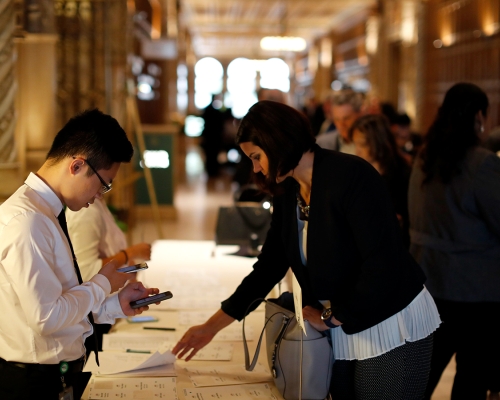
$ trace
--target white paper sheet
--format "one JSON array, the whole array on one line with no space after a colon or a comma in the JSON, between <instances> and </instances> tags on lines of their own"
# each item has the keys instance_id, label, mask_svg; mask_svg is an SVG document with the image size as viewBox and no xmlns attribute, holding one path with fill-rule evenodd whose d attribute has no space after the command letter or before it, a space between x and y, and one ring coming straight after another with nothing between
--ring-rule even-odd
<instances>
[{"instance_id":1,"label":"white paper sheet","mask_svg":"<svg viewBox=\"0 0 500 400\"><path fill-rule=\"evenodd\" d=\"M159 336L146 336L139 334L134 335L130 334L126 335L117 334L115 335L104 335L103 340L103 351L115 351L126 352L127 350L132 352L137 351L148 351L153 352L158 350L163 353L166 350L170 350L175 346L176 342L172 342L165 340ZM212 342L200 350L193 358L193 360L211 360L228 361L232 359L234 348L232 344L228 343L216 343Z\"/></svg>"},{"instance_id":2,"label":"white paper sheet","mask_svg":"<svg viewBox=\"0 0 500 400\"><path fill-rule=\"evenodd\" d=\"M232 358L234 349L233 344L227 343L211 343L200 350L199 350L192 360L221 361L230 361Z\"/></svg>"},{"instance_id":3,"label":"white paper sheet","mask_svg":"<svg viewBox=\"0 0 500 400\"><path fill-rule=\"evenodd\" d=\"M216 312L215 308L213 311L204 310L194 311L179 311L178 316L178 321L180 325L187 326L191 327L191 326L203 324L205 322Z\"/></svg>"},{"instance_id":4,"label":"white paper sheet","mask_svg":"<svg viewBox=\"0 0 500 400\"><path fill-rule=\"evenodd\" d=\"M143 399L147 400L158 399L166 399L177 400L176 378L115 378L93 377L89 384L89 399L109 399L113 398L126 399Z\"/></svg>"},{"instance_id":5,"label":"white paper sheet","mask_svg":"<svg viewBox=\"0 0 500 400\"><path fill-rule=\"evenodd\" d=\"M258 363L255 367L253 371L246 371L243 365L239 364L225 365L218 365L198 367L190 366L183 368L189 377L195 387L214 386L237 385L241 384L263 382L271 381L272 377L269 371L262 364Z\"/></svg>"},{"instance_id":6,"label":"white paper sheet","mask_svg":"<svg viewBox=\"0 0 500 400\"><path fill-rule=\"evenodd\" d=\"M137 370L124 372L111 375L102 375L98 373L94 374L97 376L110 377L116 378L133 377L177 377L177 372L174 364L167 364L149 368L145 368Z\"/></svg>"},{"instance_id":7,"label":"white paper sheet","mask_svg":"<svg viewBox=\"0 0 500 400\"><path fill-rule=\"evenodd\" d=\"M218 387L210 387L190 389L187 388L182 391L186 400L210 400L214 399L225 400L232 400L236 399L241 400L252 400L256 399L263 400L278 400L278 397L274 394L270 385L265 383L261 384L256 384L238 385Z\"/></svg>"},{"instance_id":8,"label":"white paper sheet","mask_svg":"<svg viewBox=\"0 0 500 400\"><path fill-rule=\"evenodd\" d=\"M176 358L171 351L166 351L163 353L157 351L152 354L126 353L122 352L99 352L100 366L94 365L95 370L91 370L92 364L88 363L85 367L85 370L94 372L100 375L107 375L149 368L174 363Z\"/></svg>"},{"instance_id":9,"label":"white paper sheet","mask_svg":"<svg viewBox=\"0 0 500 400\"><path fill-rule=\"evenodd\" d=\"M140 350L158 350L167 347L169 343L175 343L177 339L177 334L168 331L166 335L144 335L142 332L137 334L107 334L103 335L103 351L114 350L126 351L127 349Z\"/></svg>"}]
</instances>

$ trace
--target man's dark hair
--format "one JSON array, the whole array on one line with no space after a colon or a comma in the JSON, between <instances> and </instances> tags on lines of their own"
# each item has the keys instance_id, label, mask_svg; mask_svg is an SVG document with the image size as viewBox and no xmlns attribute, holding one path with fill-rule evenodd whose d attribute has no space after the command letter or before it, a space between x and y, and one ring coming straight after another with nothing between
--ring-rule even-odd
<instances>
[{"instance_id":1,"label":"man's dark hair","mask_svg":"<svg viewBox=\"0 0 500 400\"><path fill-rule=\"evenodd\" d=\"M262 149L268 158L269 168L267 178L257 174L255 181L265 191L274 193L276 188L276 178L287 173L296 167L304 153L314 148L315 141L309 121L305 115L293 108L281 103L272 101L261 101L252 106L240 124L236 138L237 145L248 141Z\"/></svg>"},{"instance_id":2,"label":"man's dark hair","mask_svg":"<svg viewBox=\"0 0 500 400\"><path fill-rule=\"evenodd\" d=\"M398 117L399 115L392 103L388 102L382 102L380 106L382 114L388 119L390 125L396 124L398 121Z\"/></svg>"},{"instance_id":3,"label":"man's dark hair","mask_svg":"<svg viewBox=\"0 0 500 400\"><path fill-rule=\"evenodd\" d=\"M55 164L65 158L80 155L85 157L96 170L107 169L111 168L113 163L130 162L133 154L133 148L125 132L114 118L109 115L103 113L97 109L91 109L83 112L70 119L63 128L59 131L54 140L52 146L47 155L47 160ZM92 175L93 171L89 168L88 174Z\"/></svg>"}]
</instances>

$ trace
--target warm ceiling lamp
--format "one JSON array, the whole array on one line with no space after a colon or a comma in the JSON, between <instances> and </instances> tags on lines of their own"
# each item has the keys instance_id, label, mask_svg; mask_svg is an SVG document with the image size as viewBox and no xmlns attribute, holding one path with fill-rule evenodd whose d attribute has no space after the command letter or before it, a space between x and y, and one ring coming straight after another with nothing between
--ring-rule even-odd
<instances>
[{"instance_id":1,"label":"warm ceiling lamp","mask_svg":"<svg viewBox=\"0 0 500 400\"><path fill-rule=\"evenodd\" d=\"M286 51L294 51L296 52L305 50L307 46L306 40L300 37L282 36L267 36L262 38L260 42L260 46L263 50Z\"/></svg>"}]
</instances>

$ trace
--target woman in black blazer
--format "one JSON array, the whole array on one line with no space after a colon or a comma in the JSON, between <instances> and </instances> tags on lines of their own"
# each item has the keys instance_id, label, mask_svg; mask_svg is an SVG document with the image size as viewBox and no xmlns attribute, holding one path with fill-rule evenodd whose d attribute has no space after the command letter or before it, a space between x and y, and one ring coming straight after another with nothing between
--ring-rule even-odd
<instances>
[{"instance_id":1,"label":"woman in black blazer","mask_svg":"<svg viewBox=\"0 0 500 400\"><path fill-rule=\"evenodd\" d=\"M240 124L237 140L242 150L252 161L257 183L274 195L272 224L253 270L242 282L231 297L222 302L221 308L203 325L191 327L172 351L188 360L214 337L216 333L236 319L241 320L250 304L256 299L265 297L291 267L301 287L304 306L303 315L317 330L330 332L335 360L331 390L335 399L353 398L406 399L422 397L427 382L432 346L432 333L440 323L433 300L424 287L424 274L403 245L398 222L388 193L380 176L372 166L360 158L322 149L316 144L306 117L291 107L271 101L261 101L251 108Z\"/></svg>"}]
</instances>

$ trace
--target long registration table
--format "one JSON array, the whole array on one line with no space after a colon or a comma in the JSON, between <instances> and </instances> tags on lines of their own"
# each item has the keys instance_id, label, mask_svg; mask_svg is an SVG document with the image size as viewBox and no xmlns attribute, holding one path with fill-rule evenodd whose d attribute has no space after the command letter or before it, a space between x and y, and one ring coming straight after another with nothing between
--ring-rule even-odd
<instances>
[{"instance_id":1,"label":"long registration table","mask_svg":"<svg viewBox=\"0 0 500 400\"><path fill-rule=\"evenodd\" d=\"M199 324L220 307L220 303L230 295L241 281L251 270L256 259L230 255L237 250L237 246L215 246L214 241L193 241L161 240L153 243L151 259L148 263L149 269L138 273L138 280L143 282L147 287L158 287L161 292L169 290L173 293L173 298L162 302L161 305L152 305L149 310L141 315L151 315L158 318L158 322L130 323L125 320L119 320L114 326L109 334L128 334L143 335L146 341L149 335L168 335L169 339L177 341L191 325ZM233 355L231 361L204 361L192 360L188 362L181 360L175 361L177 394L178 400L187 400L184 394L184 389L192 389L194 385L184 368L227 365L244 367L244 354L242 341L234 335L241 332L241 324L236 321L214 338L213 344L221 337L221 343L232 343ZM248 342L251 355L254 353L258 338L264 324L263 304L246 318L245 328L253 340ZM258 362L268 370L265 352L265 347L263 343ZM166 331L143 329L147 327L173 327L176 331ZM278 400L282 399L270 379L269 383ZM89 399L89 384L82 398ZM269 296L277 296L277 287Z\"/></svg>"}]
</instances>

